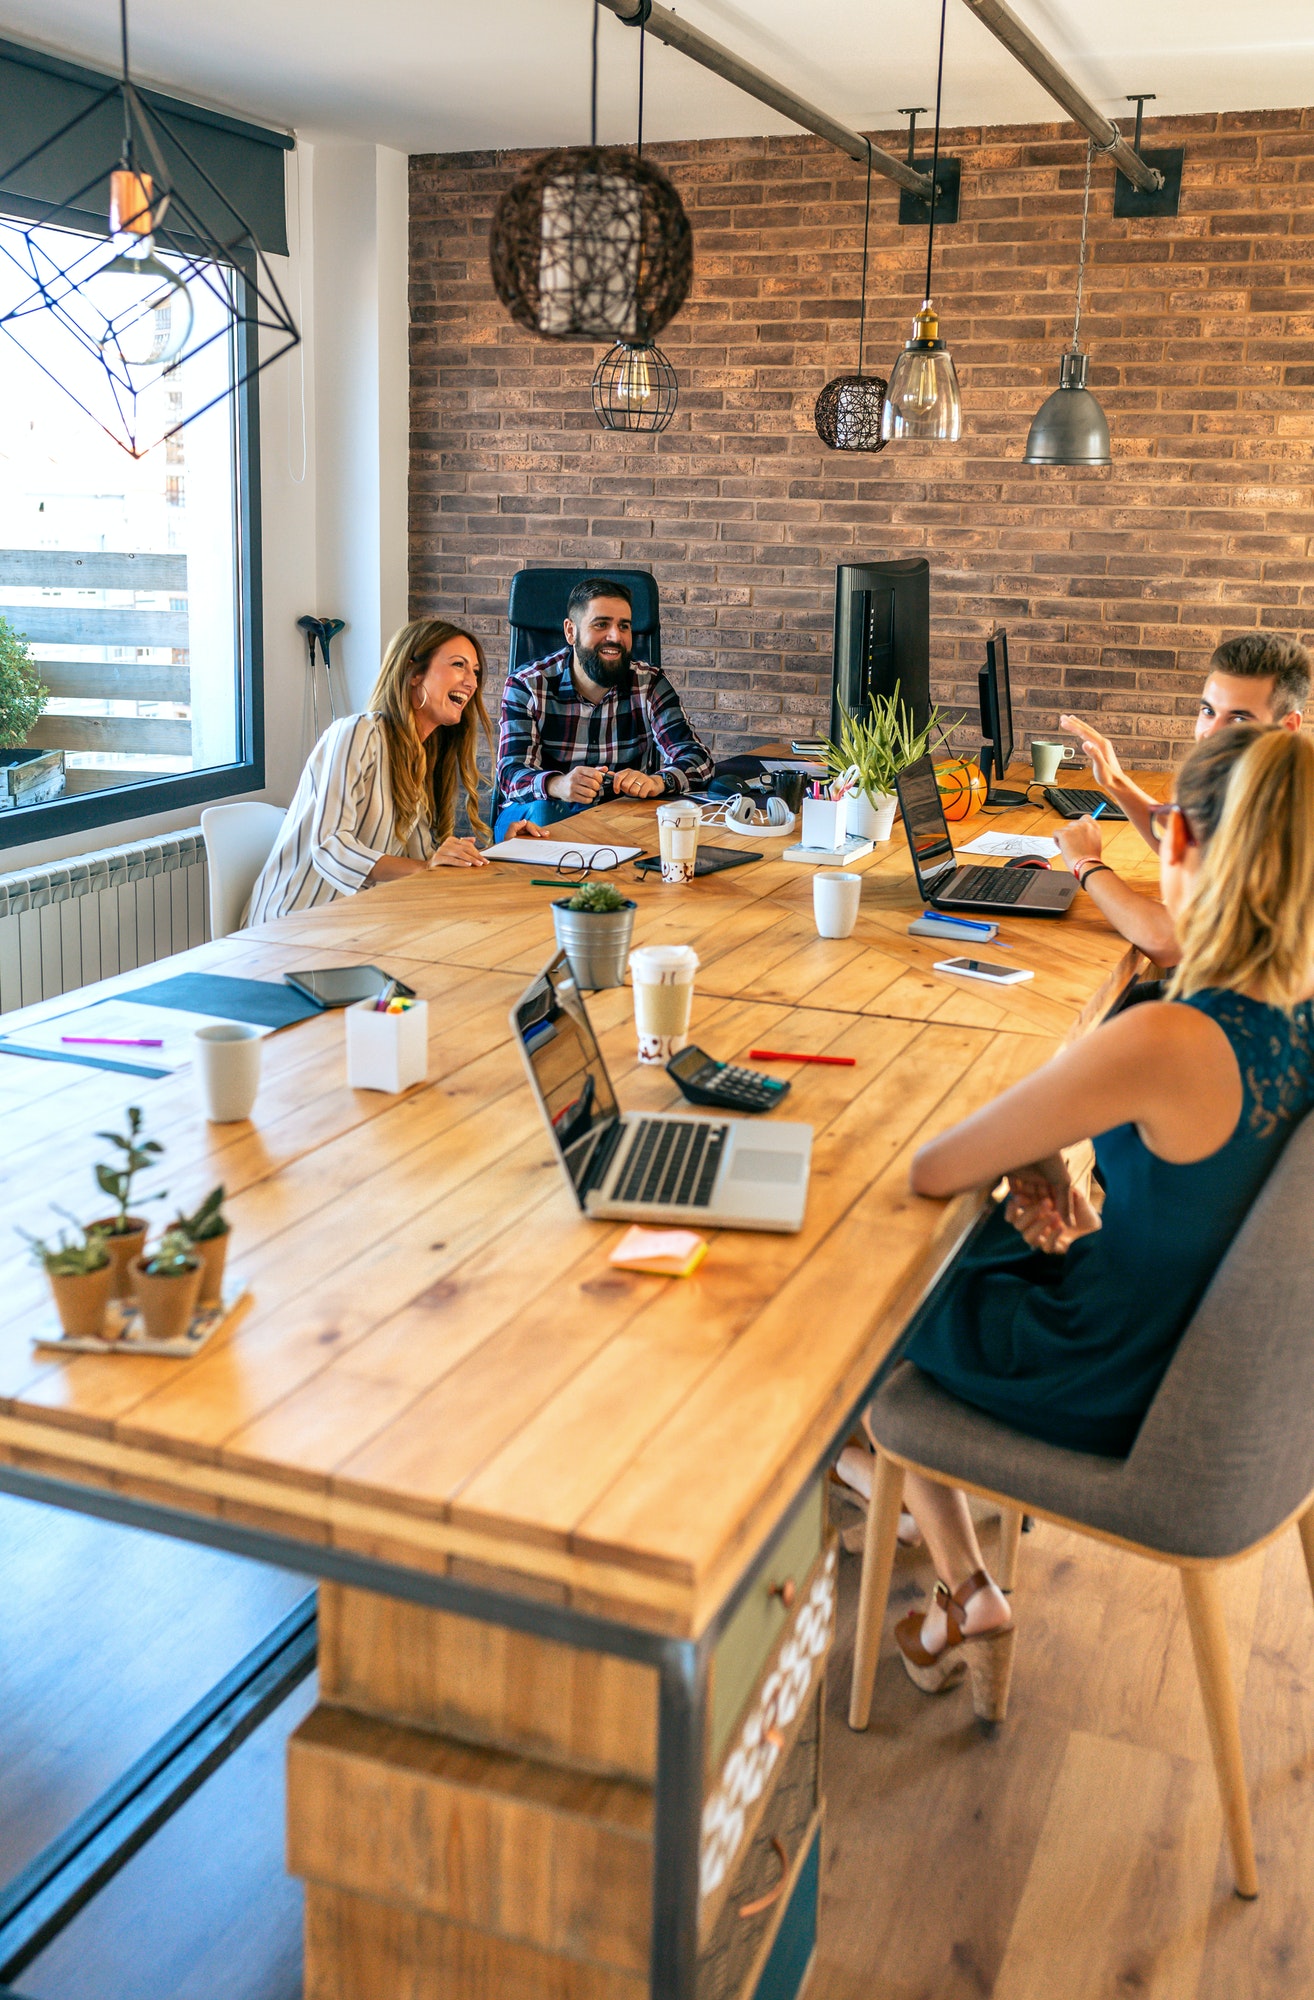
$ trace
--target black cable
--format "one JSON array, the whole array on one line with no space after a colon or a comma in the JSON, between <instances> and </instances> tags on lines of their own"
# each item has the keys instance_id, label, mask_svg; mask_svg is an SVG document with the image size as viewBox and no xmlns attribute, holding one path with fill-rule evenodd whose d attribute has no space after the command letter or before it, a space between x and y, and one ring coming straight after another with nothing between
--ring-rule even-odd
<instances>
[{"instance_id":1,"label":"black cable","mask_svg":"<svg viewBox=\"0 0 1314 2000\"><path fill-rule=\"evenodd\" d=\"M928 300L931 296L932 258L936 207L938 196L938 164L946 17L947 13L947 0L942 0L942 13L939 42L932 169L932 188L930 198L930 215L925 292L924 297Z\"/></svg>"},{"instance_id":2,"label":"black cable","mask_svg":"<svg viewBox=\"0 0 1314 2000\"><path fill-rule=\"evenodd\" d=\"M638 91L638 118L636 158L642 158L643 131L644 77L647 15L645 13L640 24Z\"/></svg>"},{"instance_id":3,"label":"black cable","mask_svg":"<svg viewBox=\"0 0 1314 2000\"><path fill-rule=\"evenodd\" d=\"M130 82L127 0L120 0L122 62L124 91L123 96L124 118L124 164L132 167L133 138L131 120L131 108L127 88Z\"/></svg>"},{"instance_id":4,"label":"black cable","mask_svg":"<svg viewBox=\"0 0 1314 2000\"><path fill-rule=\"evenodd\" d=\"M599 0L594 0L592 29L591 58L591 147L597 148L598 62Z\"/></svg>"},{"instance_id":5,"label":"black cable","mask_svg":"<svg viewBox=\"0 0 1314 2000\"><path fill-rule=\"evenodd\" d=\"M867 139L867 162L862 269L862 287L860 311L860 329L858 367L858 377L862 375L865 333L865 308L867 284L872 154L871 140Z\"/></svg>"}]
</instances>

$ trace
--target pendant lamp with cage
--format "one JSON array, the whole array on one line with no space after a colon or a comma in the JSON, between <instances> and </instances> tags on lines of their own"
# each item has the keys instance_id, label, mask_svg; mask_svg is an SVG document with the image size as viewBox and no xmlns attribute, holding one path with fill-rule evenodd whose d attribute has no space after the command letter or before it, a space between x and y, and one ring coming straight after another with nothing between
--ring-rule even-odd
<instances>
[{"instance_id":1,"label":"pendant lamp with cage","mask_svg":"<svg viewBox=\"0 0 1314 2000\"><path fill-rule=\"evenodd\" d=\"M935 121L924 302L913 323L913 335L899 356L891 376L882 415L882 436L885 440L906 439L953 442L961 436L961 398L955 367L946 343L939 337L939 320L932 299L932 276L938 173L947 0L942 0L935 108Z\"/></svg>"},{"instance_id":2,"label":"pendant lamp with cage","mask_svg":"<svg viewBox=\"0 0 1314 2000\"><path fill-rule=\"evenodd\" d=\"M1079 340L1088 234L1088 221L1094 142L1088 141L1074 324L1071 347L1061 358L1059 387L1046 400L1031 423L1023 462L1062 466L1108 466L1112 461L1108 422L1100 403L1086 387L1088 356L1080 351Z\"/></svg>"},{"instance_id":3,"label":"pendant lamp with cage","mask_svg":"<svg viewBox=\"0 0 1314 2000\"><path fill-rule=\"evenodd\" d=\"M871 145L868 141L857 374L837 376L826 383L816 401L814 416L816 430L823 443L835 450L874 452L883 449L886 442L881 430L882 416L888 385L883 377L863 373L871 191Z\"/></svg>"}]
</instances>

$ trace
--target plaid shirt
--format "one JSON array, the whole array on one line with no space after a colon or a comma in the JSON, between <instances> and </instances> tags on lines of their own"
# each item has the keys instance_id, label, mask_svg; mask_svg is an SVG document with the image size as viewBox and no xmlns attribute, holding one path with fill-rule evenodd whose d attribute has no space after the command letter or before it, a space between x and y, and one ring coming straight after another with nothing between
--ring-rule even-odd
<instances>
[{"instance_id":1,"label":"plaid shirt","mask_svg":"<svg viewBox=\"0 0 1314 2000\"><path fill-rule=\"evenodd\" d=\"M711 755L690 726L674 688L664 674L646 663L631 660L628 686L610 691L596 706L579 698L571 673L572 649L568 648L518 669L506 681L501 712L497 784L503 802L524 802L546 798L549 777L582 764L602 765L613 771L626 768L663 776L667 795L682 794L706 783L714 771Z\"/></svg>"}]
</instances>

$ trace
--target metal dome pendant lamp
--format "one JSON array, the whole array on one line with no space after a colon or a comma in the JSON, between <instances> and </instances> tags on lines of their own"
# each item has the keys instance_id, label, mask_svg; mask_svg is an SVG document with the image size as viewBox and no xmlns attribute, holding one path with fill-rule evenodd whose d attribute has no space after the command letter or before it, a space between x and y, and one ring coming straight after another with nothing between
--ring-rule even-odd
<instances>
[{"instance_id":1,"label":"metal dome pendant lamp","mask_svg":"<svg viewBox=\"0 0 1314 2000\"><path fill-rule=\"evenodd\" d=\"M670 361L652 341L619 340L606 353L596 368L591 385L594 411L600 425L608 430L652 434L665 430L674 416L678 400L678 380ZM651 10L651 0L645 0L639 23L638 117L635 160L642 160L646 20ZM594 70L594 115L596 123L596 37L597 9L595 3Z\"/></svg>"},{"instance_id":2,"label":"metal dome pendant lamp","mask_svg":"<svg viewBox=\"0 0 1314 2000\"><path fill-rule=\"evenodd\" d=\"M490 271L497 294L513 320L543 338L564 341L619 341L642 346L651 342L685 302L692 276L692 232L677 190L662 169L625 148L597 144L597 62L598 0L594 0L590 145L552 150L519 174L497 203L489 238Z\"/></svg>"},{"instance_id":3,"label":"metal dome pendant lamp","mask_svg":"<svg viewBox=\"0 0 1314 2000\"><path fill-rule=\"evenodd\" d=\"M888 385L883 377L863 374L871 188L871 146L868 140L858 357L857 374L836 377L827 382L817 398L814 414L815 428L824 445L837 450L875 452L883 449L886 441L881 434L881 420Z\"/></svg>"},{"instance_id":4,"label":"metal dome pendant lamp","mask_svg":"<svg viewBox=\"0 0 1314 2000\"><path fill-rule=\"evenodd\" d=\"M1088 217L1094 142L1088 141L1075 314L1071 348L1061 356L1059 388L1047 398L1030 425L1023 462L1063 466L1102 466L1112 464L1108 422L1100 403L1085 386L1088 357L1078 348L1088 229Z\"/></svg>"},{"instance_id":5,"label":"metal dome pendant lamp","mask_svg":"<svg viewBox=\"0 0 1314 2000\"><path fill-rule=\"evenodd\" d=\"M881 432L884 440L908 439L953 442L961 436L961 398L955 367L945 342L939 338L938 316L933 306L931 291L940 131L947 0L942 0L936 93L934 142L931 175L934 191L930 206L924 302L913 323L913 336L899 356L891 376L882 415Z\"/></svg>"}]
</instances>

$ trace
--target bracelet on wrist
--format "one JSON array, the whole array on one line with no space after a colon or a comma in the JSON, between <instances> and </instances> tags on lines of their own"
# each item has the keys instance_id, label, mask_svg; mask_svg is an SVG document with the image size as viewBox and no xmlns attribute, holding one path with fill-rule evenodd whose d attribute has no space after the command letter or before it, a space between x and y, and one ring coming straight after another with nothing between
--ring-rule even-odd
<instances>
[{"instance_id":1,"label":"bracelet on wrist","mask_svg":"<svg viewBox=\"0 0 1314 2000\"><path fill-rule=\"evenodd\" d=\"M1109 865L1100 860L1088 859L1078 864L1075 870L1079 886L1084 889L1086 882L1093 873L1102 871L1113 872Z\"/></svg>"}]
</instances>

